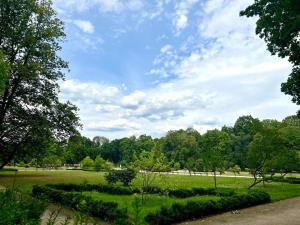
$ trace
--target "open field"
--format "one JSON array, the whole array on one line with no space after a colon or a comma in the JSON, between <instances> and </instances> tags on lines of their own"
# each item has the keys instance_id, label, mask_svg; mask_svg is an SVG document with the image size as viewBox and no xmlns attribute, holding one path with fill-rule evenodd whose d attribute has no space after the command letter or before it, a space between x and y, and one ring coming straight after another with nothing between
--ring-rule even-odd
<instances>
[{"instance_id":1,"label":"open field","mask_svg":"<svg viewBox=\"0 0 300 225\"><path fill-rule=\"evenodd\" d=\"M52 183L80 183L87 182L92 184L105 183L104 177L104 173L100 172L92 172L69 170L53 170L51 171L24 171L12 172L10 171L0 172L0 185L5 186L10 186L14 185L21 191L25 193L31 193L32 186L36 184L42 185ZM207 176L164 175L161 175L163 179L158 180L154 185L166 188L186 188L199 187L208 188L213 187L213 177ZM260 189L266 191L271 195L272 201L276 201L293 197L300 196L300 185L276 182L271 183L267 183L265 187L261 184L256 187L256 189ZM221 177L217 178L218 187L234 188L239 192L245 192L252 181L252 179L247 178ZM140 179L138 178L133 181L133 186L139 186Z\"/></svg>"}]
</instances>

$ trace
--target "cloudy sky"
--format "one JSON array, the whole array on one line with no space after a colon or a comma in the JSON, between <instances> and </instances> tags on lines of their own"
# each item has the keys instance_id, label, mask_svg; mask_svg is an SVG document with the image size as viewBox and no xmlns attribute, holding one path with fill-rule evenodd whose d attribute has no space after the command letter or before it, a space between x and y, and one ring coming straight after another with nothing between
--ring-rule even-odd
<instances>
[{"instance_id":1,"label":"cloudy sky","mask_svg":"<svg viewBox=\"0 0 300 225\"><path fill-rule=\"evenodd\" d=\"M70 63L70 70L65 81L61 83L61 99L70 100L80 108L80 115L83 126L82 134L91 137L101 134L111 139L126 136L145 134L160 136L169 130L192 127L201 132L226 125L232 125L239 116L250 114L261 119L268 118L281 119L296 112L296 106L290 102L290 98L280 92L280 83L285 81L292 66L286 61L270 55L264 42L255 35L255 19L239 18L239 11L254 1L252 0L54 0L54 5L60 18L64 21L67 39L63 46L62 57Z\"/></svg>"}]
</instances>

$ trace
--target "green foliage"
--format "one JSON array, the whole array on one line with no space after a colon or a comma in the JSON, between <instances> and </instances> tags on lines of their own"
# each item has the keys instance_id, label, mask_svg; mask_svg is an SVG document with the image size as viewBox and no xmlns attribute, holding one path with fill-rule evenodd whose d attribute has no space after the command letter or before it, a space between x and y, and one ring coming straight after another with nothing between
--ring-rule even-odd
<instances>
[{"instance_id":1,"label":"green foliage","mask_svg":"<svg viewBox=\"0 0 300 225\"><path fill-rule=\"evenodd\" d=\"M162 141L162 148L169 162L170 161L179 162L181 167L185 167L185 168L189 167L189 164L186 164L189 158L194 157L197 153L199 149L199 147L198 143L200 138L200 134L195 130L191 129L190 129L185 130L169 131L166 136Z\"/></svg>"},{"instance_id":2,"label":"green foliage","mask_svg":"<svg viewBox=\"0 0 300 225\"><path fill-rule=\"evenodd\" d=\"M299 38L300 28L300 4L299 0L255 0L255 2L240 13L241 16L254 17L254 16L258 17L256 25L256 34L266 42L269 50L273 55L278 54L279 57L286 58L294 65L293 70L288 79L288 81L282 84L282 90L284 93L292 96L292 101L300 105L300 42Z\"/></svg>"},{"instance_id":3,"label":"green foliage","mask_svg":"<svg viewBox=\"0 0 300 225\"><path fill-rule=\"evenodd\" d=\"M99 156L97 156L94 162L94 167L95 171L107 170L110 169L109 164L107 164L107 163L104 159Z\"/></svg>"},{"instance_id":4,"label":"green foliage","mask_svg":"<svg viewBox=\"0 0 300 225\"><path fill-rule=\"evenodd\" d=\"M35 200L31 198L25 198L23 197L12 189L5 190L7 191L0 192L0 225L14 225L18 224L23 225L40 225L40 217L45 207L44 204L39 201Z\"/></svg>"},{"instance_id":5,"label":"green foliage","mask_svg":"<svg viewBox=\"0 0 300 225\"><path fill-rule=\"evenodd\" d=\"M199 218L210 215L214 214L242 208L256 205L266 203L270 201L270 197L267 193L259 191L252 191L247 194L239 195L235 195L231 197L222 198L216 201L212 200L206 201L191 201L185 204L175 203L169 208L162 207L162 208L159 212L147 215L145 219L149 224L153 224L157 225L164 224L172 224L187 220Z\"/></svg>"},{"instance_id":6,"label":"green foliage","mask_svg":"<svg viewBox=\"0 0 300 225\"><path fill-rule=\"evenodd\" d=\"M228 134L230 138L230 146L227 150L227 153L231 167L235 165L239 165L243 171L246 167L246 162L248 147L249 143L253 140L254 135L261 130L263 126L260 122L259 119L254 118L250 115L248 116L242 116L237 119L233 127L223 127L222 130Z\"/></svg>"},{"instance_id":7,"label":"green foliage","mask_svg":"<svg viewBox=\"0 0 300 225\"><path fill-rule=\"evenodd\" d=\"M6 83L9 76L8 77L9 73L9 64L7 60L6 60L4 55L0 50L0 96L2 95L5 89Z\"/></svg>"},{"instance_id":8,"label":"green foliage","mask_svg":"<svg viewBox=\"0 0 300 225\"><path fill-rule=\"evenodd\" d=\"M0 19L1 23L0 42L0 64L1 73L1 78L0 90L0 169L13 159L31 156L47 151L48 143L49 138L65 139L76 132L76 128L79 126L76 107L68 102L64 103L59 102L58 95L58 80L64 78L63 71L68 68L67 63L60 58L56 53L61 50L60 43L65 36L63 29L63 23L57 17L54 11L50 0L39 1L29 0L22 0L18 1L0 1ZM7 69L7 61L9 61L9 69Z\"/></svg>"},{"instance_id":9,"label":"green foliage","mask_svg":"<svg viewBox=\"0 0 300 225\"><path fill-rule=\"evenodd\" d=\"M249 148L247 159L248 166L251 170L254 177L254 183L249 187L252 187L260 182L263 182L269 179L267 176L269 173L271 177L277 172L287 173L299 168L299 157L295 149L291 148L291 145L294 140L289 140L282 130L278 129L264 129L255 135L254 140L250 143ZM261 177L261 179L258 178Z\"/></svg>"},{"instance_id":10,"label":"green foliage","mask_svg":"<svg viewBox=\"0 0 300 225\"><path fill-rule=\"evenodd\" d=\"M93 170L94 168L94 160L93 160L88 156L84 158L81 162L81 168L85 170Z\"/></svg>"},{"instance_id":11,"label":"green foliage","mask_svg":"<svg viewBox=\"0 0 300 225\"><path fill-rule=\"evenodd\" d=\"M214 172L214 179L215 189L216 187L216 171L223 169L225 165L226 159L226 152L229 146L229 142L230 140L228 134L222 131L215 130L211 130L204 134L201 139L201 144L203 147L202 151L201 149L201 154L203 162L204 167L206 171L210 171Z\"/></svg>"},{"instance_id":12,"label":"green foliage","mask_svg":"<svg viewBox=\"0 0 300 225\"><path fill-rule=\"evenodd\" d=\"M109 172L105 177L106 181L111 185L114 184L119 181L123 183L124 186L128 186L136 176L136 172L134 170L130 169L127 169L123 170L113 170L109 171Z\"/></svg>"}]
</instances>

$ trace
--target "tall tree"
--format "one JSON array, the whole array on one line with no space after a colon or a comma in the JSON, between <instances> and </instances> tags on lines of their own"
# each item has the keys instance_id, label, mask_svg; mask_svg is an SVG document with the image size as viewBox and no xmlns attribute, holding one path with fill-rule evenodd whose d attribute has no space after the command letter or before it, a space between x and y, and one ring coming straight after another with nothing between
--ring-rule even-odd
<instances>
[{"instance_id":1,"label":"tall tree","mask_svg":"<svg viewBox=\"0 0 300 225\"><path fill-rule=\"evenodd\" d=\"M227 149L229 145L230 140L228 134L223 131L215 130L209 130L211 131L207 131L203 136L202 134L201 143L201 155L203 162L204 167L206 171L210 171L214 173L214 184L215 188L217 187L216 174L217 170L223 170L224 167L226 162L226 155Z\"/></svg>"},{"instance_id":2,"label":"tall tree","mask_svg":"<svg viewBox=\"0 0 300 225\"><path fill-rule=\"evenodd\" d=\"M179 162L181 167L186 167L186 164L189 158L195 156L197 152L198 148L198 142L197 138L196 133L197 132L199 136L200 136L198 132L196 131L191 132L191 129L186 130L188 131L183 130L171 131L169 131L163 141L163 145L162 147L165 154L169 161L178 162Z\"/></svg>"},{"instance_id":3,"label":"tall tree","mask_svg":"<svg viewBox=\"0 0 300 225\"><path fill-rule=\"evenodd\" d=\"M256 25L256 34L267 42L268 49L273 55L278 54L279 57L286 58L293 64L293 69L287 81L282 84L282 90L284 93L292 96L292 101L299 105L300 103L300 27L300 0L255 0L253 4L247 7L245 10L241 11L240 15L250 17L257 16L258 18Z\"/></svg>"},{"instance_id":4,"label":"tall tree","mask_svg":"<svg viewBox=\"0 0 300 225\"><path fill-rule=\"evenodd\" d=\"M63 139L74 133L78 124L78 118L76 114L77 109L73 104L59 102L58 97L59 88L57 81L64 78L63 70L68 67L66 62L61 59L56 53L61 50L60 43L65 36L63 29L63 24L56 16L50 0L9 0L5 1L0 1L0 51L2 56L0 58L0 64L3 65L3 58L9 69L5 82L2 84L3 90L0 94L0 168L19 155L35 154L35 151L41 151L48 138L52 137Z\"/></svg>"},{"instance_id":5,"label":"tall tree","mask_svg":"<svg viewBox=\"0 0 300 225\"><path fill-rule=\"evenodd\" d=\"M237 119L234 125L234 127L223 127L222 130L229 134L231 140L230 147L229 149L228 147L228 153L230 160L231 166L238 165L243 169L245 169L246 165L247 152L249 143L253 140L254 135L260 130L262 129L262 125L259 120L259 119L254 118L250 115L246 116L242 116Z\"/></svg>"},{"instance_id":6,"label":"tall tree","mask_svg":"<svg viewBox=\"0 0 300 225\"><path fill-rule=\"evenodd\" d=\"M109 141L109 139L105 137L101 136L96 136L93 138L93 142L97 145L95 146L99 146L99 147L103 145L104 143L108 143Z\"/></svg>"}]
</instances>

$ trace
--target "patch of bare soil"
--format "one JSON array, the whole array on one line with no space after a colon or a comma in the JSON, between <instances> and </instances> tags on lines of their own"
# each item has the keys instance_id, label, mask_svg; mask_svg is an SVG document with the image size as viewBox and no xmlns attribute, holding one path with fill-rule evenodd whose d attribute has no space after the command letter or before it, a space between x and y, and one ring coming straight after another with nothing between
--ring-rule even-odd
<instances>
[{"instance_id":1,"label":"patch of bare soil","mask_svg":"<svg viewBox=\"0 0 300 225\"><path fill-rule=\"evenodd\" d=\"M230 212L214 216L209 217L199 220L191 221L182 223L179 225L300 225L300 197L284 200L273 203L257 206L249 208L243 209L239 211Z\"/></svg>"}]
</instances>

